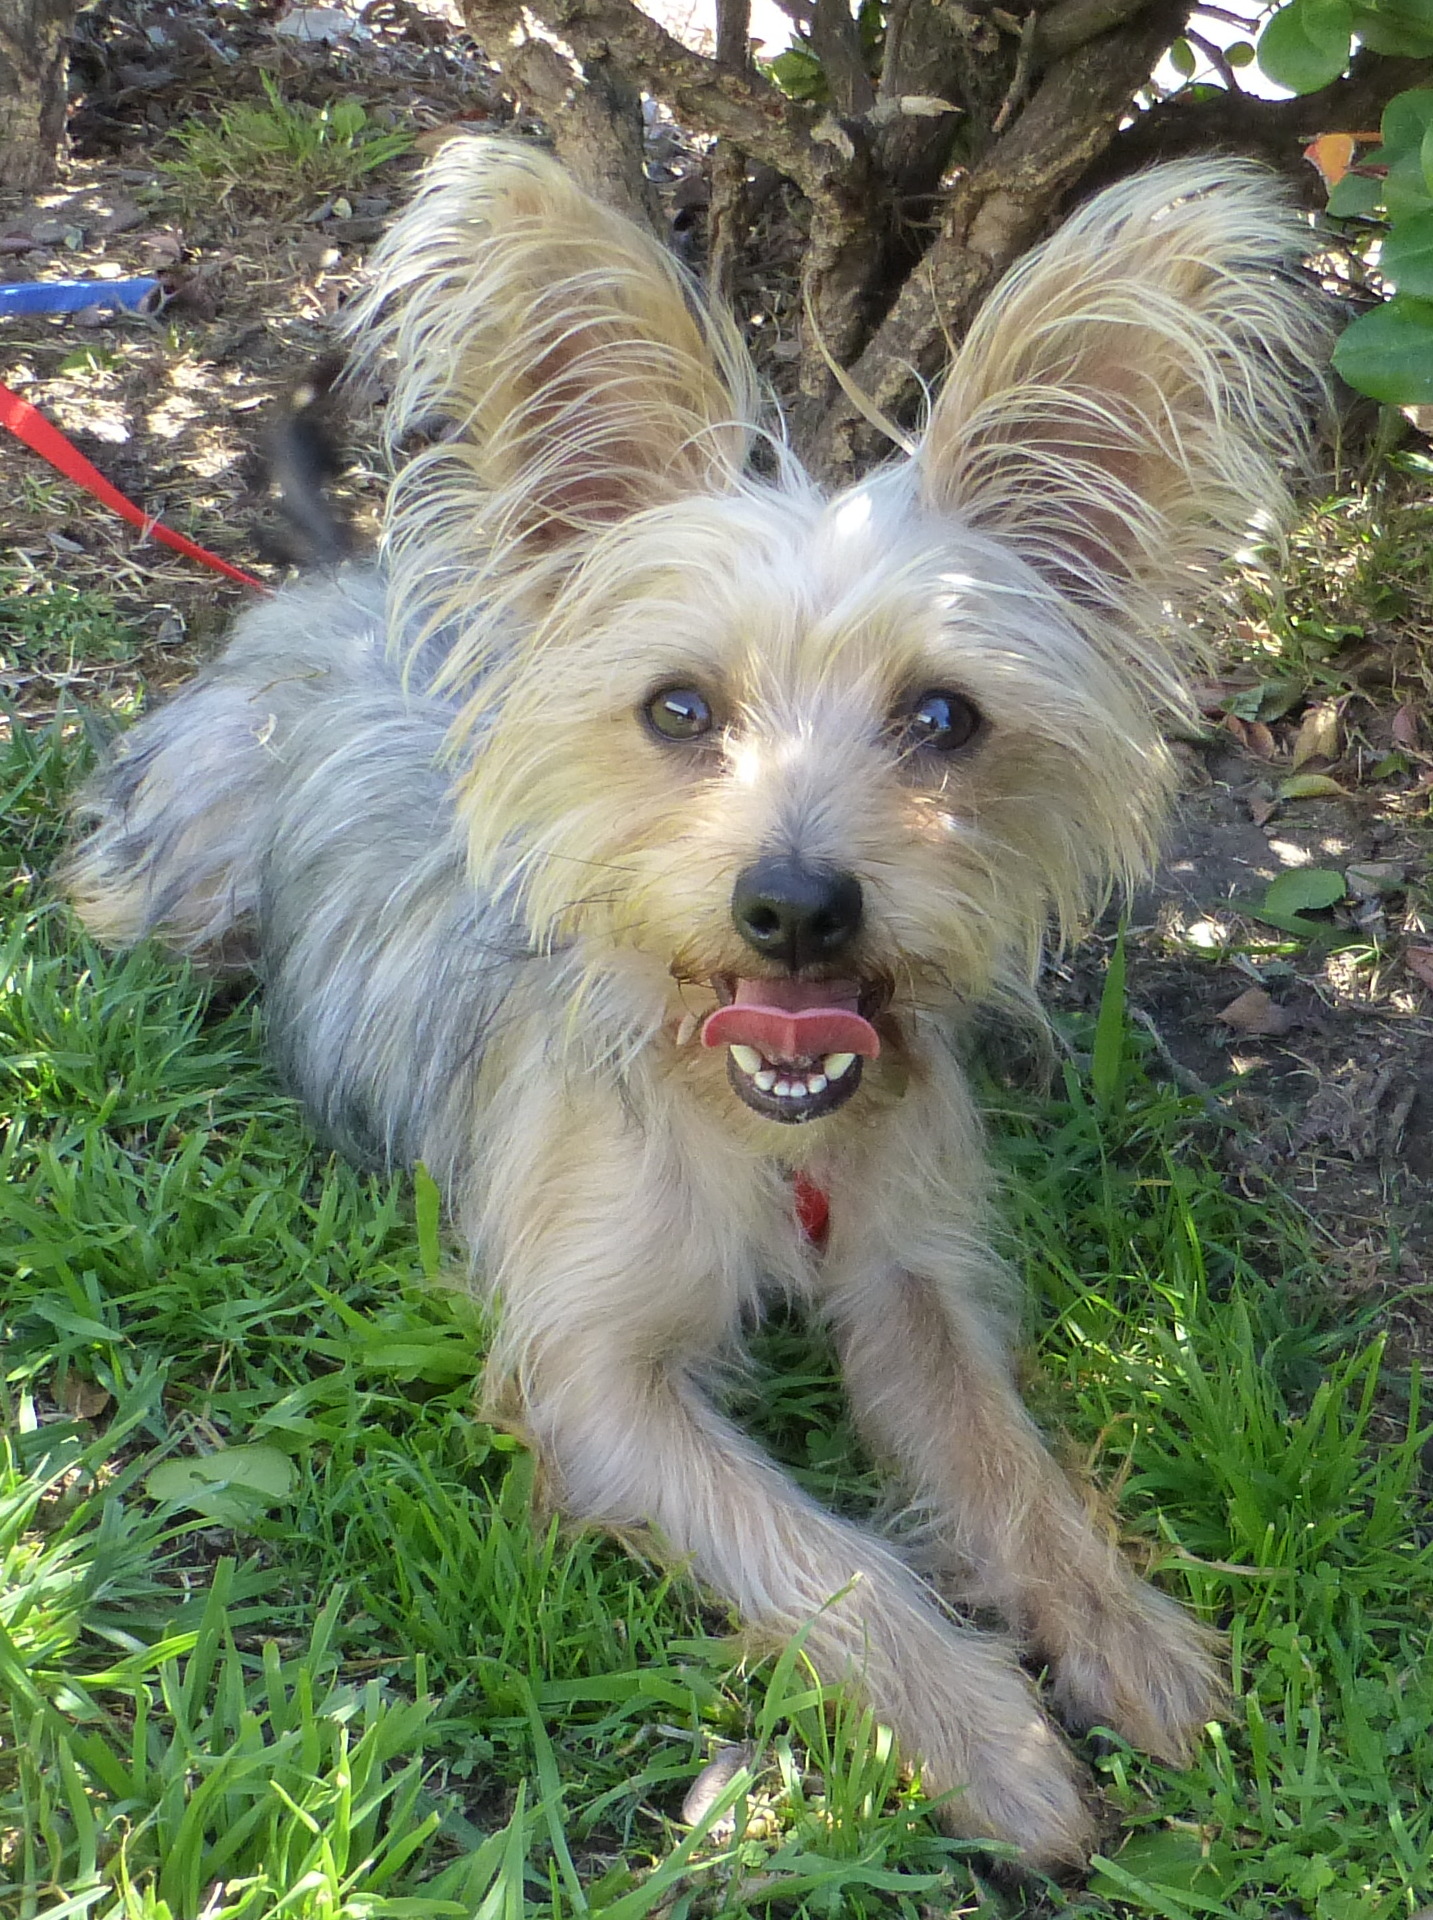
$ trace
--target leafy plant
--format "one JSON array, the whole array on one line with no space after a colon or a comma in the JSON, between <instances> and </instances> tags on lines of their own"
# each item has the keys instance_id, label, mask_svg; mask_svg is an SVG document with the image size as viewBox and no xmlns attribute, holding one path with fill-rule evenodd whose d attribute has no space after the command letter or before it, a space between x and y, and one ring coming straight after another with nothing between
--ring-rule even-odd
<instances>
[{"instance_id":1,"label":"leafy plant","mask_svg":"<svg viewBox=\"0 0 1433 1920\"><path fill-rule=\"evenodd\" d=\"M236 194L257 199L292 202L352 189L368 174L411 149L413 134L376 125L360 101L348 97L320 107L286 100L269 74L260 74L265 103L241 102L222 110L216 121L193 120L175 132L180 153L159 163L183 194L226 199Z\"/></svg>"},{"instance_id":2,"label":"leafy plant","mask_svg":"<svg viewBox=\"0 0 1433 1920\"><path fill-rule=\"evenodd\" d=\"M1414 89L1397 94L1387 103L1372 151L1354 166L1357 132L1325 133L1313 148L1330 187L1327 210L1336 218L1352 223L1390 296L1347 326L1334 349L1334 366L1347 383L1377 400L1396 405L1433 404L1433 89ZM1342 75L1358 46L1379 54L1425 58L1433 53L1433 0L1293 0L1273 13L1258 42L1258 60L1266 75L1300 95L1317 91Z\"/></svg>"}]
</instances>

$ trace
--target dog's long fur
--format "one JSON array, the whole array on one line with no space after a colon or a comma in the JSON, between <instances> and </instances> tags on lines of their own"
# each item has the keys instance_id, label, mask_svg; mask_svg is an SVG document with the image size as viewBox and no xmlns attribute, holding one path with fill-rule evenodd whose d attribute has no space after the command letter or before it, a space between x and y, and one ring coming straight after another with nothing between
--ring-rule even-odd
<instances>
[{"instance_id":1,"label":"dog's long fur","mask_svg":"<svg viewBox=\"0 0 1433 1920\"><path fill-rule=\"evenodd\" d=\"M67 883L89 925L120 944L153 934L201 960L256 954L278 1062L325 1132L360 1158L431 1169L503 1314L492 1366L572 1514L650 1529L768 1640L800 1629L821 1673L861 1684L962 1832L1011 1840L1045 1866L1079 1858L1088 1833L1078 1774L1015 1655L1048 1663L1050 1704L1073 1725L1106 1724L1166 1760L1184 1757L1220 1697L1212 1637L1130 1572L1049 1459L1011 1384L1005 1276L989 1249L982 1132L951 1039L961 1012L986 995L1026 993L1052 918L1063 933L1148 857L1171 784L1160 716L1184 701L1178 609L1284 500L1278 459L1300 445L1320 327L1288 274L1303 232L1257 169L1219 160L1156 170L1099 195L1003 282L956 357L917 455L828 501L775 439L775 479L752 478L747 456L768 425L741 342L663 253L529 148L470 138L445 147L384 247L349 330L357 352L396 360L392 434L441 414L455 429L400 472L391 492L384 567L295 586L242 618L221 660L138 728L96 788ZM725 983L780 978L732 920L736 876L771 856L859 878L865 910L844 967L867 991L882 1050L840 1109L797 1127L756 1112L694 1032ZM935 1519L944 1570L964 1596L1005 1616L1008 1640L960 1625L886 1542L813 1504L713 1407L701 1381L773 1287L801 1298L830 1322L861 1425ZM934 687L973 701L980 727L960 749L933 754L899 731L913 696ZM657 739L641 718L654 689L700 688L717 722L699 741ZM820 1252L798 1230L790 1184L796 1171L830 1197L830 1243Z\"/></svg>"}]
</instances>

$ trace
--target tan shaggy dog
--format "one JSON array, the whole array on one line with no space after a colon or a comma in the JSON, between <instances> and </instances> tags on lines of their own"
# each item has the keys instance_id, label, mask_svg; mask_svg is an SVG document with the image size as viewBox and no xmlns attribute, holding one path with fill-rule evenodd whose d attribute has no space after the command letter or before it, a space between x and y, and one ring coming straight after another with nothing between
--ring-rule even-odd
<instances>
[{"instance_id":1,"label":"tan shaggy dog","mask_svg":"<svg viewBox=\"0 0 1433 1920\"><path fill-rule=\"evenodd\" d=\"M1278 467L1300 444L1320 330L1290 271L1306 232L1257 169L1219 160L1158 169L1098 195L1002 282L957 354L914 455L827 499L782 446L732 321L705 307L672 259L529 147L470 138L445 146L383 248L348 333L361 359L393 362L392 436L442 416L453 430L402 468L390 492L383 563L297 584L242 618L218 663L136 729L94 789L67 882L91 928L118 943L153 934L204 960L254 959L278 1062L326 1135L369 1162L428 1166L502 1311L492 1386L520 1415L569 1514L652 1533L768 1642L799 1630L821 1676L860 1687L961 1833L1014 1842L1036 1866L1077 1861L1089 1836L1079 1774L1020 1660L1044 1664L1052 1710L1179 1762L1220 1700L1213 1636L1131 1571L1048 1456L1011 1383L1006 1277L988 1244L989 1172L955 1036L974 1003L1028 993L1041 946L1147 861L1172 782L1159 717L1183 701L1177 610L1284 500ZM807 1303L833 1330L859 1424L929 1517L948 1589L1007 1621L1007 1639L963 1625L886 1541L814 1504L723 1415L703 1388L773 1290Z\"/></svg>"}]
</instances>

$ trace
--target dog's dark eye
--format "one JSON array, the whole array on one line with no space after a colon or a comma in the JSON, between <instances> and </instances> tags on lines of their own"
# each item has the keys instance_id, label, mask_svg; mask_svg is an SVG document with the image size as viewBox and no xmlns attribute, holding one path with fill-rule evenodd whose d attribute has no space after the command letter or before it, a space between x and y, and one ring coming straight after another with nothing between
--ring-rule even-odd
<instances>
[{"instance_id":1,"label":"dog's dark eye","mask_svg":"<svg viewBox=\"0 0 1433 1920\"><path fill-rule=\"evenodd\" d=\"M974 704L962 695L948 690L934 689L923 693L898 715L898 724L902 745L910 749L942 753L951 753L968 744L982 725L982 716Z\"/></svg>"},{"instance_id":2,"label":"dog's dark eye","mask_svg":"<svg viewBox=\"0 0 1433 1920\"><path fill-rule=\"evenodd\" d=\"M647 722L654 732L665 741L682 742L698 739L711 731L713 724L712 710L705 696L696 689L687 687L663 688L649 698L643 710Z\"/></svg>"}]
</instances>

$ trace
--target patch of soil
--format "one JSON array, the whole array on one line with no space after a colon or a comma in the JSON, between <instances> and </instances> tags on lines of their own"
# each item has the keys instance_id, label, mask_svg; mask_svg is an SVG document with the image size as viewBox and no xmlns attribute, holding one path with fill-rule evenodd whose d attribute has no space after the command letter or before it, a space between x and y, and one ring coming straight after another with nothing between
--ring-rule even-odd
<instances>
[{"instance_id":1,"label":"patch of soil","mask_svg":"<svg viewBox=\"0 0 1433 1920\"><path fill-rule=\"evenodd\" d=\"M394 0L374 0L362 14L323 9L339 38L308 40L285 31L285 20L318 10L116 0L82 15L74 62L73 154L54 189L32 197L0 196L0 285L67 279L95 281L95 304L74 314L0 318L0 378L58 424L106 477L146 511L247 570L277 580L294 551L270 498L263 448L275 402L331 342L328 323L356 284L368 251L425 152L459 123L510 126L517 117L492 68L449 18ZM242 590L136 533L38 459L8 444L0 562L12 591L56 582L108 594L141 637L140 672L160 689L181 681L208 652L242 600ZM265 77L290 101L318 107L356 100L372 126L415 134L413 150L337 193L285 191L281 171L268 191L180 182L163 165L182 153L174 129L240 101L263 105ZM132 677L132 661L10 660L2 690L30 712L105 693ZM360 521L380 493L374 424L355 420L354 464L339 490ZM143 315L104 308L106 281L152 275L161 286L158 309Z\"/></svg>"},{"instance_id":2,"label":"patch of soil","mask_svg":"<svg viewBox=\"0 0 1433 1920\"><path fill-rule=\"evenodd\" d=\"M1279 767L1243 750L1222 731L1207 744L1182 749L1187 782L1159 871L1132 903L1125 935L1128 1005L1179 1083L1224 1108L1239 1124L1226 1149L1230 1176L1253 1199L1273 1186L1291 1196L1307 1216L1326 1257L1326 1278L1355 1307L1376 1303L1394 1339L1396 1367L1433 1359L1433 985L1418 973L1433 924L1433 826L1423 772L1337 794L1277 800ZM1256 917L1269 886L1285 874L1314 871L1346 877L1342 902L1301 916L1319 929L1311 939L1291 934ZM1064 969L1058 992L1071 1003L1097 1006L1114 929L1109 924Z\"/></svg>"}]
</instances>

